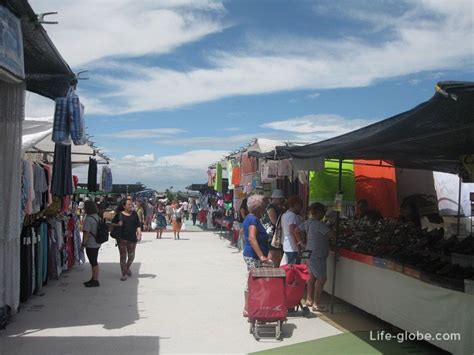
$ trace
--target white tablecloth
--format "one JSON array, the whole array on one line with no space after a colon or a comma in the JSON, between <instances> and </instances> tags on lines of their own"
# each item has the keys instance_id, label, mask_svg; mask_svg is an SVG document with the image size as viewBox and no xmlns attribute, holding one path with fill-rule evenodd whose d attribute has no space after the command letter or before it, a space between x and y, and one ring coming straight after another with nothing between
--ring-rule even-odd
<instances>
[{"instance_id":1,"label":"white tablecloth","mask_svg":"<svg viewBox=\"0 0 474 355\"><path fill-rule=\"evenodd\" d=\"M474 335L473 331L474 313L474 296L432 285L394 271L369 265L340 256L336 271L336 296L381 319L409 332L418 332L434 334L439 333L459 333L461 337L460 341L452 341L434 340L429 342L439 347L455 354L474 354ZM333 253L328 258L328 281L325 287L325 291L331 293L333 269Z\"/></svg>"}]
</instances>

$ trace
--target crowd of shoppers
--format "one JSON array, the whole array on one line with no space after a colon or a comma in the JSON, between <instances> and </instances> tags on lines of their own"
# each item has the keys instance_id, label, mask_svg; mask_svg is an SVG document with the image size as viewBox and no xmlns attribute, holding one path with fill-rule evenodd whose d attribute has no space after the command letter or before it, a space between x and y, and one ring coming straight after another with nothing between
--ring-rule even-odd
<instances>
[{"instance_id":1,"label":"crowd of shoppers","mask_svg":"<svg viewBox=\"0 0 474 355\"><path fill-rule=\"evenodd\" d=\"M320 203L313 203L309 208L309 214L306 220L302 212L303 208L303 202L299 196L291 196L286 200L281 190L274 190L269 200L260 195L252 195L246 200L245 209L239 210L239 215L243 220L242 224L244 241L243 256L248 272L255 268L259 268L266 264L277 268L282 264L294 264L302 262L300 256L302 251L311 251L310 256L307 262L310 278L307 284L307 290L306 305L316 311L322 312L327 311L321 302L321 296L327 277L327 259L329 252L329 240L333 234L329 226L322 221L326 214L326 207ZM247 316L247 302L248 290L246 285L245 296L244 316Z\"/></svg>"}]
</instances>

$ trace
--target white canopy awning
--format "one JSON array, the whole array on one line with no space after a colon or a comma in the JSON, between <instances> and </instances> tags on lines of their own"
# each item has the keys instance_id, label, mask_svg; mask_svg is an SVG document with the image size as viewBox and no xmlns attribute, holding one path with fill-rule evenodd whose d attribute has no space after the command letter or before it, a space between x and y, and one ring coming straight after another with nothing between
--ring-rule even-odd
<instances>
[{"instance_id":1,"label":"white canopy awning","mask_svg":"<svg viewBox=\"0 0 474 355\"><path fill-rule=\"evenodd\" d=\"M48 162L53 162L55 144L52 140L53 121L53 117L45 117L41 118L26 118L23 123L22 148L22 153L31 154L40 153L46 156ZM94 146L93 143L88 141L87 144L79 146L72 144L71 155L72 168L82 165L88 165L88 157L95 156L98 162L106 163L110 160L107 156L100 152L100 149Z\"/></svg>"}]
</instances>

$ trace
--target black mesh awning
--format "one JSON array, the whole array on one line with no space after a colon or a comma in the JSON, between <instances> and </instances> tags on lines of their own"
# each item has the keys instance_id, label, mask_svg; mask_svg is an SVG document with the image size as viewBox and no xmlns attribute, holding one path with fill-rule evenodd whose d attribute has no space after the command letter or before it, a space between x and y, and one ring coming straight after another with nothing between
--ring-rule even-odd
<instances>
[{"instance_id":1,"label":"black mesh awning","mask_svg":"<svg viewBox=\"0 0 474 355\"><path fill-rule=\"evenodd\" d=\"M25 68L27 90L52 99L66 95L72 81L75 77L69 66L61 56L41 24L37 23L34 11L26 0L7 0L4 4L17 16L21 19L21 24L23 36Z\"/></svg>"},{"instance_id":2,"label":"black mesh awning","mask_svg":"<svg viewBox=\"0 0 474 355\"><path fill-rule=\"evenodd\" d=\"M322 157L332 159L351 159L386 160L391 161L398 167L457 173L463 172L460 156L474 153L474 82L442 82L437 84L437 90L434 96L429 100L408 111L344 135L320 142L294 148L277 147L277 155L281 158L303 158Z\"/></svg>"}]
</instances>

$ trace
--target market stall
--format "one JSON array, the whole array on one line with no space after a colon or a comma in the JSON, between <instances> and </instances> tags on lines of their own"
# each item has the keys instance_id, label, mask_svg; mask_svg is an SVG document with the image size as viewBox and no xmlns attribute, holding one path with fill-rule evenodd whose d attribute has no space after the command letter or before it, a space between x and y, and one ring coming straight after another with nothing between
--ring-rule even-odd
<instances>
[{"instance_id":1,"label":"market stall","mask_svg":"<svg viewBox=\"0 0 474 355\"><path fill-rule=\"evenodd\" d=\"M474 347L473 336L474 296L435 285L427 283L403 273L403 270L396 270L386 267L367 264L370 259L363 262L341 255L337 263L336 296L402 329L415 333L420 332L424 334L428 333L434 336L438 334L460 334L460 340L450 339L434 339L429 342L439 347L454 354L471 354ZM332 275L334 254L332 252L328 259L328 275ZM330 276L325 287L326 292L331 292L333 281Z\"/></svg>"},{"instance_id":2,"label":"market stall","mask_svg":"<svg viewBox=\"0 0 474 355\"><path fill-rule=\"evenodd\" d=\"M372 160L372 165L387 169L395 168L429 170L433 182L433 172L459 174L465 183L473 181L472 166L472 155L474 151L474 118L473 113L474 83L445 82L437 84L436 93L432 99L409 111L345 135L302 147L277 149L277 155L284 158L309 159L320 157L336 161L340 167L337 182L335 209L339 212L335 227L337 236L334 247L336 257L331 257L330 283L326 286L326 290L397 326L410 331L419 331L433 334L446 331L461 333L461 339L456 341L430 341L435 345L456 353L469 353L473 351L472 334L472 325L474 302L472 294L474 246L473 236L462 236L458 227L454 236L445 232L443 221L438 214L438 199L430 204L430 196L420 194L425 205L416 204L421 198L401 202L403 217L401 221L387 219L377 220L364 219L358 220L343 215L344 196L349 183L343 180L343 166L348 163L358 165L357 159ZM461 197L464 191L469 192L472 187L457 179L455 188L459 189L457 201L457 217L459 227L461 219ZM427 223L421 229L420 212L423 207L426 212ZM385 183L396 180L396 174L390 173ZM465 313L458 317L457 306ZM426 180L417 183L427 186ZM391 191L390 196L396 196L396 192ZM464 218L473 218L465 213ZM340 219L341 215L350 219Z\"/></svg>"}]
</instances>

